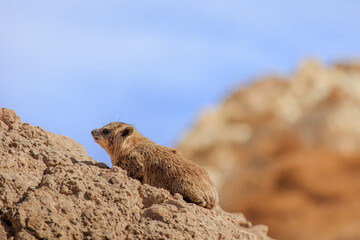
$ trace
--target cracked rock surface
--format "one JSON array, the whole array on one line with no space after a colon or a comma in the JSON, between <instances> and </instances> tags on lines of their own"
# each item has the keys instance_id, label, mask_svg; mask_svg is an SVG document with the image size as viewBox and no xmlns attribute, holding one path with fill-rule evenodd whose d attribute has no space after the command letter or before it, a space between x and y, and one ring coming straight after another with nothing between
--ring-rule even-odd
<instances>
[{"instance_id":1,"label":"cracked rock surface","mask_svg":"<svg viewBox=\"0 0 360 240\"><path fill-rule=\"evenodd\" d=\"M117 167L109 168L105 165L97 162L87 155L83 147L71 139L48 132L39 127L34 127L20 121L19 117L11 110L3 108L0 113L0 239L143 239L270 239L267 235L267 227L262 225L252 226L242 214L230 214L221 210L210 210L184 202L180 195L171 196L168 191L141 184L136 180L128 178L124 170Z\"/></svg>"}]
</instances>

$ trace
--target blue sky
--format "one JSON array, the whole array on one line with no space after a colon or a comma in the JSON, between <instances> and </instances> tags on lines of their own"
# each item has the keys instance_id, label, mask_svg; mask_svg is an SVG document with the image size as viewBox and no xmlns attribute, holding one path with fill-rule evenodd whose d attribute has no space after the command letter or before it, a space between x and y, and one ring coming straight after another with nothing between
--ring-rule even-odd
<instances>
[{"instance_id":1,"label":"blue sky","mask_svg":"<svg viewBox=\"0 0 360 240\"><path fill-rule=\"evenodd\" d=\"M327 63L350 59L360 58L360 1L341 0L319 1L155 1L67 1L8 1L0 0L0 106L14 109L24 122L40 126L49 131L70 137L82 144L93 158L110 165L110 158L92 139L90 131L115 120L134 124L141 133L160 144L174 146L184 131L190 128L201 110L215 105L236 87L247 83L257 76L269 73L291 73L300 61L310 57L315 57Z\"/></svg>"}]
</instances>

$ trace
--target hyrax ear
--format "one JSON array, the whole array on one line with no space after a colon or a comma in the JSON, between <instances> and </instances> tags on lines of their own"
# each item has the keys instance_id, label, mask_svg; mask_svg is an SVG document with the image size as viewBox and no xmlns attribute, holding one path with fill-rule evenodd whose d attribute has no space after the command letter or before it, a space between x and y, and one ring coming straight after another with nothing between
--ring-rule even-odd
<instances>
[{"instance_id":1,"label":"hyrax ear","mask_svg":"<svg viewBox=\"0 0 360 240\"><path fill-rule=\"evenodd\" d=\"M121 135L123 136L121 137L125 137L124 138L129 136L133 133L134 129L131 127L126 127L123 131Z\"/></svg>"}]
</instances>

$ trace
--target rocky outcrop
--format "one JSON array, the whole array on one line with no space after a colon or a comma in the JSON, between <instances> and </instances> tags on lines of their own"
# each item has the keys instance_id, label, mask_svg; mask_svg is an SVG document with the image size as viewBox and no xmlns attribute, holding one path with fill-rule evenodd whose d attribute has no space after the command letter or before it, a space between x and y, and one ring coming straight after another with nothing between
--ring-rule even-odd
<instances>
[{"instance_id":1,"label":"rocky outcrop","mask_svg":"<svg viewBox=\"0 0 360 240\"><path fill-rule=\"evenodd\" d=\"M267 228L261 225L252 227L242 214L230 214L220 210L214 211L184 202L180 195L171 196L168 191L141 184L136 180L128 178L124 171L117 167L109 168L105 165L97 162L87 155L83 147L71 139L48 132L39 127L33 127L26 123L22 123L13 111L2 108L0 114L0 239L183 239L269 239L266 234Z\"/></svg>"},{"instance_id":2,"label":"rocky outcrop","mask_svg":"<svg viewBox=\"0 0 360 240\"><path fill-rule=\"evenodd\" d=\"M205 166L220 190L220 203L225 210L244 212L251 222L268 224L270 235L280 239L298 240L303 239L333 240L338 239L360 239L360 119L360 64L342 64L332 67L327 67L311 60L301 65L294 75L287 78L277 77L264 77L249 86L238 89L216 108L204 112L193 129L185 135L179 147L183 154Z\"/></svg>"}]
</instances>

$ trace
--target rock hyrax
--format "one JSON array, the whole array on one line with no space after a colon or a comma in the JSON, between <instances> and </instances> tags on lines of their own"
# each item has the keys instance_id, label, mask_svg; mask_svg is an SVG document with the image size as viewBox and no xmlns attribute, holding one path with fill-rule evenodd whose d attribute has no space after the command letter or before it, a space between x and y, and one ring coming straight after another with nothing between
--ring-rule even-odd
<instances>
[{"instance_id":1,"label":"rock hyrax","mask_svg":"<svg viewBox=\"0 0 360 240\"><path fill-rule=\"evenodd\" d=\"M185 201L197 204L206 208L211 209L218 203L218 195L215 187L206 171L202 168L186 158L175 150L155 143L143 136L131 125L119 122L113 122L101 128L96 129L91 132L94 139L111 157L112 166L118 166L125 170L130 177L137 179L142 183L148 184L155 187L163 188L169 190L171 194L180 193L183 197Z\"/></svg>"}]
</instances>

